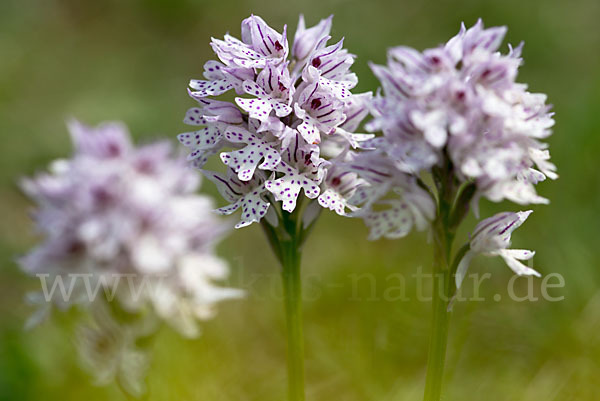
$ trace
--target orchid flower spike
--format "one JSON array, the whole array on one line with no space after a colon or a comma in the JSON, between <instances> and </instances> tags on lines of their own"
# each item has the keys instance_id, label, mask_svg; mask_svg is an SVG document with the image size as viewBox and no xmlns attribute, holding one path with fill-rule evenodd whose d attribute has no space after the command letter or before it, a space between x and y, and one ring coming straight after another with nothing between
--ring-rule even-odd
<instances>
[{"instance_id":1,"label":"orchid flower spike","mask_svg":"<svg viewBox=\"0 0 600 401\"><path fill-rule=\"evenodd\" d=\"M342 215L355 210L349 201L362 182L344 166L358 147L373 135L353 133L367 113L372 93L353 94L351 90L359 82L350 69L356 57L343 48L343 40L329 45L332 16L322 20L316 25L307 29L302 15L290 51L286 27L280 32L270 27L262 18L252 15L242 22L240 39L227 35L222 39L212 39L211 45L218 59L206 62L204 66L204 80L191 80L189 94L200 106L188 110L184 122L198 129L178 135L179 141L191 151L188 160L218 186L220 192L230 204L216 211L228 215L241 208L242 214L237 229L266 218L276 224L281 211L293 212L302 198L317 199L319 204ZM223 174L202 169L208 159L217 153L228 171ZM212 99L230 91L236 91L234 103Z\"/></svg>"},{"instance_id":2,"label":"orchid flower spike","mask_svg":"<svg viewBox=\"0 0 600 401\"><path fill-rule=\"evenodd\" d=\"M216 219L212 213L213 204L210 198L195 193L200 185L199 175L185 166L185 161L171 156L171 145L166 141L135 148L126 127L119 123L105 123L95 128L73 121L69 126L76 151L71 159L54 161L50 172L22 180L22 189L38 204L34 216L39 230L46 235L44 242L20 260L22 265L29 274L47 273L54 275L73 273L91 274L95 280L108 283L118 280L119 274L132 274L140 284L149 279L157 286L141 287L146 290L138 296L128 291L117 292L117 299L131 311L142 310L151 305L156 314L186 335L193 336L198 333L194 320L209 317L216 301L241 295L240 291L220 287L212 282L228 277L227 264L215 255L215 243L228 229L226 224ZM81 301L72 297L67 304ZM74 284L84 286L83 281Z\"/></svg>"},{"instance_id":3,"label":"orchid flower spike","mask_svg":"<svg viewBox=\"0 0 600 401\"><path fill-rule=\"evenodd\" d=\"M524 265L521 261L533 258L535 252L530 250L516 249L507 249L511 244L511 235L528 217L533 212L530 210L515 213L511 212L504 212L483 220L476 227L472 234L470 242L470 247L459 263L456 272L455 280L457 288L459 289L473 257L480 254L487 256L501 256L509 267L518 275L528 275L541 276L538 272Z\"/></svg>"},{"instance_id":4,"label":"orchid flower spike","mask_svg":"<svg viewBox=\"0 0 600 401\"><path fill-rule=\"evenodd\" d=\"M469 29L462 26L458 34L443 45L422 51L402 46L389 49L387 66L371 65L372 70L381 82L382 90L372 101L371 113L374 118L365 126L369 131L383 134L363 144L364 149L353 161L353 170L375 187L362 215L368 226L374 227L373 214L368 209L384 201L391 205L398 204L394 199L406 193L413 193L419 178L426 174L437 175L441 172L446 175L448 185L445 189L447 194L469 184L474 188L468 201L478 217L478 200L484 197L496 203L505 199L520 204L544 204L550 202L536 193L535 185L546 178L557 179L556 168L551 162L547 144L542 142L551 135L554 122L545 94L528 92L527 85L515 82L521 62L522 45L511 47L506 55L498 51L506 32L506 27L484 28L481 20ZM402 192L395 190L398 180L405 182Z\"/></svg>"},{"instance_id":5,"label":"orchid flower spike","mask_svg":"<svg viewBox=\"0 0 600 401\"><path fill-rule=\"evenodd\" d=\"M430 230L434 251L433 273L448 282L456 267L455 285L459 288L474 255L501 256L512 270L519 275L540 275L520 261L532 259L534 251L509 249L511 234L531 212L503 213L481 221L477 226L470 241L453 257L453 243L460 225L471 209L479 219L478 205L481 198L496 202L507 200L521 205L550 203L536 192L536 184L546 179L557 179L556 166L551 163L546 139L552 134L553 116L545 94L529 92L526 84L516 82L521 60L522 44L503 53L499 49L507 31L506 27L485 28L481 19L469 29L462 25L457 35L442 45L421 51L404 46L389 49L386 65L370 65L382 88L371 102L370 114L374 117L364 128L377 136L362 143L360 148L345 164L369 185L359 188L350 204L355 206L351 216L362 217L370 230L369 239L403 237L413 228ZM440 400L448 321L446 314L452 306L454 287L433 281L432 333L424 400Z\"/></svg>"},{"instance_id":6,"label":"orchid flower spike","mask_svg":"<svg viewBox=\"0 0 600 401\"><path fill-rule=\"evenodd\" d=\"M105 123L95 128L73 121L69 126L75 150L71 159L53 161L50 171L22 180L21 185L24 191L35 203L34 217L37 229L44 237L43 242L19 260L24 271L55 282L47 288L67 287L68 291L47 291L29 296L42 308L33 317L29 327L42 320L54 304L62 309L77 305L93 315L103 305L128 317L108 326L107 312L91 329L84 329L80 350L83 360L97 366L90 371L101 374L99 381L104 382L125 372L143 372L138 368L144 359L142 350L135 347L137 338L148 336L147 330L140 331L136 329L140 322L166 322L183 335L191 337L199 334L198 321L214 316L216 304L222 300L241 297L241 291L220 286L218 282L228 277L228 266L215 252L216 243L230 228L212 213L213 204L210 198L196 194L200 184L200 176L186 165L185 160L173 156L169 142L160 142L138 147L133 145L126 127L119 123ZM142 388L132 381L125 386L137 395ZM109 347L100 352L92 345L98 343ZM156 330L159 324L148 324Z\"/></svg>"}]
</instances>

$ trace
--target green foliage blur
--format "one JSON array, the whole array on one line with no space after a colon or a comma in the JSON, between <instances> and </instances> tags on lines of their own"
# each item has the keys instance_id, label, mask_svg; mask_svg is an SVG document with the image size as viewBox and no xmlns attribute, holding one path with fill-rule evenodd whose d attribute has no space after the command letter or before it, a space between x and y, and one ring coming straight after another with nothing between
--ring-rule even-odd
<instances>
[{"instance_id":1,"label":"green foliage blur","mask_svg":"<svg viewBox=\"0 0 600 401\"><path fill-rule=\"evenodd\" d=\"M556 113L555 133L548 142L561 179L539 185L540 194L551 199L550 206L535 206L531 218L512 236L515 247L537 250L534 265L544 276L557 271L565 278L565 288L549 290L552 296L565 296L561 302L515 302L506 295L512 272L498 260L477 257L470 272L493 273L480 287L481 302L457 302L451 320L445 400L560 400L600 400L600 176L598 172L600 148L600 1L592 0L405 1L313 0L292 2L257 0L0 0L0 400L125 400L117 386L96 387L79 367L67 317L56 314L55 319L30 331L23 331L24 321L33 310L23 302L24 292L39 288L39 282L20 273L14 259L38 241L28 216L31 206L16 187L17 178L44 169L50 160L70 154L70 144L64 121L72 115L92 125L104 120L125 120L139 142L174 136L189 129L181 122L185 111L195 103L185 93L188 79L201 77L203 62L213 57L209 45L210 36L221 37L226 31L238 37L241 20L254 12L278 30L287 23L292 33L302 12L310 25L334 13L333 40L345 37L345 46L358 57L353 70L361 77L357 91L375 90L377 84L367 62L384 63L386 47L402 44L422 49L442 43L457 32L462 21L471 26L481 16L487 26L508 25L508 42L526 41L519 81L529 83L531 91L547 93ZM361 222L325 213L305 248L304 266L307 391L309 400L378 401L418 400L422 398L431 304L416 300L417 282L410 276L419 270L428 271L431 258L425 234L412 234L405 240L366 242L367 231ZM166 328L157 339L149 380L150 400L222 401L228 400L282 401L285 393L285 333L278 268L257 225L229 235L219 252L230 261L233 272L231 283L248 289L248 299L221 304L216 318L203 324L203 337L188 341ZM482 217L503 210L519 210L518 205L481 203ZM404 275L406 300L394 300L399 283L396 273ZM522 278L515 281L515 293L526 294L529 282ZM470 215L462 233L464 239L477 220ZM533 294L539 297L542 279L533 279ZM217 195L208 181L202 191Z\"/></svg>"}]
</instances>

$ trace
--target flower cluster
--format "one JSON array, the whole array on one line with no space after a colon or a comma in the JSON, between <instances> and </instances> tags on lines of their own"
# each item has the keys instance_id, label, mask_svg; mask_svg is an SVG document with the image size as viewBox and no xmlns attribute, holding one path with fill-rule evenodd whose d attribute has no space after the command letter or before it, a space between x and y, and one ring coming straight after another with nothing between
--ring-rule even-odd
<instances>
[{"instance_id":1,"label":"flower cluster","mask_svg":"<svg viewBox=\"0 0 600 401\"><path fill-rule=\"evenodd\" d=\"M458 185L471 184L476 188L471 201L476 213L478 201L482 196L494 201L506 199L520 204L547 203L547 199L537 195L533 185L547 178L556 179L555 166L550 162L546 143L540 142L551 134L550 128L554 122L546 104L546 95L528 93L526 85L514 82L521 62L521 45L504 55L497 51L506 33L506 27L484 28L481 20L467 31L463 25L459 33L444 45L421 52L407 47L397 47L389 50L387 66L371 65L372 69L381 82L383 91L372 100L372 112L374 119L367 124L367 129L373 132L380 131L384 134L366 144L373 149L359 156L355 164L363 169L369 169L368 175L360 174L363 179L378 173L380 177L405 175L412 178L411 188L426 188L415 184L422 173L432 173L449 165L451 177ZM387 213L398 211L398 204L410 205L412 195L404 196L406 184L399 201L388 179L383 179L379 190L370 190L392 207ZM371 236L394 236L399 228L388 220L386 229L380 222L378 231ZM369 213L367 208L362 214L372 228L378 221L372 217L382 214ZM426 209L425 217L435 213L432 202ZM410 219L404 216L406 228ZM370 204L382 203L380 199Z\"/></svg>"},{"instance_id":2,"label":"flower cluster","mask_svg":"<svg viewBox=\"0 0 600 401\"><path fill-rule=\"evenodd\" d=\"M219 60L207 61L204 66L204 80L191 80L189 93L200 105L187 111L184 122L202 128L178 136L179 141L191 150L189 160L216 184L229 205L217 210L223 214L230 214L240 208L243 213L236 228L247 226L274 212L271 206L281 202L281 208L288 212L294 211L302 191L309 200L317 198L320 205L343 215L354 207L348 201L363 181L343 165L352 158L352 150L358 148L370 135L352 133L367 114L371 93L353 94L349 91L357 84L357 76L349 71L355 57L343 48L343 40L328 46L331 17L320 21L317 25L307 29L301 15L293 43L289 46L285 26L281 34L270 27L259 16L250 16L241 24L241 40L226 34L223 40L213 39L211 45ZM220 160L228 167L225 174L202 170L209 157L220 152ZM232 90L237 94L233 103L212 98Z\"/></svg>"},{"instance_id":3,"label":"flower cluster","mask_svg":"<svg viewBox=\"0 0 600 401\"><path fill-rule=\"evenodd\" d=\"M199 176L185 166L185 161L171 156L171 146L166 141L135 148L130 141L126 128L119 123L106 123L94 129L73 121L69 126L76 151L71 159L54 161L49 172L22 181L23 190L38 204L34 216L38 229L45 238L38 247L21 259L22 267L30 274L45 274L51 280L69 280L66 286L72 290L68 297L60 291L54 291L52 302L66 307L75 303L90 306L102 297L102 286L111 291L120 308L130 313L151 313L168 322L185 335L193 336L197 333L196 320L210 317L214 303L223 299L240 296L238 291L217 286L213 281L225 278L228 273L227 265L214 254L215 243L228 228L211 214L212 204L209 198L194 194L199 185Z\"/></svg>"}]
</instances>

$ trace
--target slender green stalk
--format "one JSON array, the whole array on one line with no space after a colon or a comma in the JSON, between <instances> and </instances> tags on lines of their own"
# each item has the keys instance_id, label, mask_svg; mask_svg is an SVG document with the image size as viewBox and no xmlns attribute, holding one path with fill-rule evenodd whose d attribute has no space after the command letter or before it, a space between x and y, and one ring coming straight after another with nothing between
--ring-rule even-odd
<instances>
[{"instance_id":1,"label":"slender green stalk","mask_svg":"<svg viewBox=\"0 0 600 401\"><path fill-rule=\"evenodd\" d=\"M437 217L433 225L434 248L432 306L432 319L424 397L424 401L439 401L441 396L449 323L449 304L453 289L451 280L454 266L450 263L455 230L462 220L465 214L465 206L470 198L469 192L463 190L456 203L454 201L456 197L456 189L452 176L452 166L449 164L435 173L434 177L438 191L438 204Z\"/></svg>"},{"instance_id":2,"label":"slender green stalk","mask_svg":"<svg viewBox=\"0 0 600 401\"><path fill-rule=\"evenodd\" d=\"M302 323L302 293L300 265L301 261L301 247L311 226L304 228L301 222L301 212L288 213L282 211L278 224L275 228L265 221L261 222L264 231L282 268L282 274L287 333L288 401L305 401L304 382L304 345Z\"/></svg>"},{"instance_id":3,"label":"slender green stalk","mask_svg":"<svg viewBox=\"0 0 600 401\"><path fill-rule=\"evenodd\" d=\"M304 386L304 351L302 321L302 296L301 292L300 255L296 242L293 240L282 244L282 273L287 331L287 345L288 353L287 357L288 375L288 396L290 401L305 401Z\"/></svg>"},{"instance_id":4,"label":"slender green stalk","mask_svg":"<svg viewBox=\"0 0 600 401\"><path fill-rule=\"evenodd\" d=\"M433 269L432 317L431 334L429 345L424 401L440 401L443 377L449 321L449 313L447 309L449 299L450 285L450 272L446 262L444 244L440 241L435 241L435 245Z\"/></svg>"}]
</instances>

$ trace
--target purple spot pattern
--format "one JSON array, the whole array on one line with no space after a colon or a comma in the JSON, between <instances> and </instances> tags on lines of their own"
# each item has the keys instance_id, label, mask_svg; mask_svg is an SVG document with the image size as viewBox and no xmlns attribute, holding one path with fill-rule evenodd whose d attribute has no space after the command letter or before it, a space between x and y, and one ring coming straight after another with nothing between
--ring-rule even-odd
<instances>
[{"instance_id":1,"label":"purple spot pattern","mask_svg":"<svg viewBox=\"0 0 600 401\"><path fill-rule=\"evenodd\" d=\"M323 20L308 30L301 19L293 44L294 52L291 56L286 27L280 33L267 25L260 17L254 15L242 21L241 40L227 34L221 39L211 39L211 47L219 59L206 62L204 66L204 80L191 80L189 94L200 104L186 113L184 123L200 128L179 135L178 140L191 151L188 158L193 166L200 169L217 187L230 204L220 209L220 213L229 214L241 209L242 217L237 227L242 227L260 220L268 210L267 198L272 202L281 202L283 210L293 212L301 192L312 200L324 194L316 204L342 214L356 208L347 202L355 187L327 191L331 184L323 179L335 163L344 163L346 158L352 158L351 149L358 149L366 137L341 128L347 118L352 118L351 126L357 126L364 117L372 94L368 93L358 98L350 92L359 81L350 69L355 57L343 48L343 41L327 46L332 18ZM228 169L226 176L204 170L204 165L216 152ZM221 95L233 88L237 95L232 102L218 101L210 98ZM264 198L266 190L273 194Z\"/></svg>"},{"instance_id":2,"label":"purple spot pattern","mask_svg":"<svg viewBox=\"0 0 600 401\"><path fill-rule=\"evenodd\" d=\"M241 128L229 127L224 135L228 142L248 144L244 148L230 152L224 152L220 155L223 163L231 168L238 173L239 180L248 181L252 178L257 167L264 170L272 170L279 164L281 157L278 151L272 148L270 144L247 131ZM260 160L264 160L262 164L258 165Z\"/></svg>"},{"instance_id":3,"label":"purple spot pattern","mask_svg":"<svg viewBox=\"0 0 600 401\"><path fill-rule=\"evenodd\" d=\"M404 237L410 232L413 224L413 217L406 203L400 200L381 201L381 203L389 203L389 208L383 211L372 211L364 216L365 223L370 229L369 240L376 240L382 237L393 239Z\"/></svg>"},{"instance_id":4,"label":"purple spot pattern","mask_svg":"<svg viewBox=\"0 0 600 401\"><path fill-rule=\"evenodd\" d=\"M310 199L317 198L320 192L320 188L318 183L301 174L295 169L282 162L278 167L278 171L284 172L284 176L275 180L267 180L264 187L274 195L276 200L282 202L282 208L290 213L295 209L297 198L302 188L306 196Z\"/></svg>"}]
</instances>

